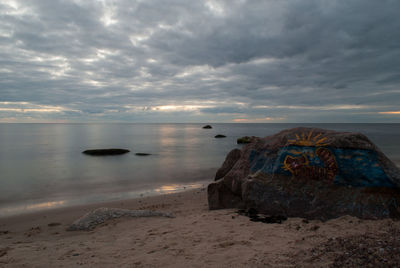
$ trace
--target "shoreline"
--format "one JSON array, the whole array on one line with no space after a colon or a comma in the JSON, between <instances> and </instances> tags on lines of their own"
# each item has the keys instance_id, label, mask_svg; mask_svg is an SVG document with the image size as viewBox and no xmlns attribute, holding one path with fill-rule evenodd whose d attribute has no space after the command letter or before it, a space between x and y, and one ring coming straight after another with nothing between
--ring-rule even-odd
<instances>
[{"instance_id":1,"label":"shoreline","mask_svg":"<svg viewBox=\"0 0 400 268\"><path fill-rule=\"evenodd\" d=\"M35 210L28 212L0 217L0 231L3 229L2 226L11 226L11 229L16 230L21 229L36 222L42 224L43 219L52 219L62 221L66 223L70 220L72 221L97 208L103 207L127 209L145 209L145 204L150 203L161 203L176 196L180 196L180 194L185 194L203 191L206 191L204 184L193 188L181 188L172 192L156 193L152 193L147 195L143 194L137 197L107 201L89 203L66 206L48 208L40 210Z\"/></svg>"},{"instance_id":2,"label":"shoreline","mask_svg":"<svg viewBox=\"0 0 400 268\"><path fill-rule=\"evenodd\" d=\"M128 201L133 199L169 194L178 193L203 187L211 182L208 180L202 180L193 182L181 183L156 184L152 187L145 187L140 190L125 192L112 192L108 194L104 193L100 194L93 194L88 197L77 199L77 198L68 200L60 199L37 200L27 204L20 202L16 202L6 206L0 207L0 219L6 219L10 217L15 217L48 211L61 209L65 209L86 206L95 206L99 204L117 203L121 201ZM105 199L104 196L108 196Z\"/></svg>"},{"instance_id":3,"label":"shoreline","mask_svg":"<svg viewBox=\"0 0 400 268\"><path fill-rule=\"evenodd\" d=\"M338 262L343 266L345 261L361 261L369 256L385 259L388 266L399 261L398 249L392 257L389 249L395 246L385 243L394 237L395 241L400 233L400 222L389 219L381 220L361 220L354 217L346 216L324 222L316 220L306 221L300 218L290 218L281 224L268 224L250 221L249 218L238 214L236 209L208 210L207 191L205 187L177 193L96 204L50 210L0 220L0 266L15 267L73 267L77 266L88 267L249 267L281 266L290 267L328 266ZM141 218L122 218L110 220L89 231L66 231L67 226L86 213L98 207L110 207L130 209L145 209L172 213L176 218L155 217ZM367 250L360 251L360 257L355 257L353 248L358 248L359 244L366 246Z\"/></svg>"}]
</instances>

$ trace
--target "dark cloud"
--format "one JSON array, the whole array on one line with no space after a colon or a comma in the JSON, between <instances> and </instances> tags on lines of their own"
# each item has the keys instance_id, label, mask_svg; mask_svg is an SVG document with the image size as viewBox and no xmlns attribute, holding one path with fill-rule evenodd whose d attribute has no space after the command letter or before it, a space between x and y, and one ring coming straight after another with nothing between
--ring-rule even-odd
<instances>
[{"instance_id":1,"label":"dark cloud","mask_svg":"<svg viewBox=\"0 0 400 268\"><path fill-rule=\"evenodd\" d=\"M381 114L388 111L399 111L400 94L398 70L400 66L400 38L398 34L400 2L396 0L371 1L367 0L335 1L298 0L294 1L215 1L154 0L136 1L33 0L28 2L20 0L7 0L0 3L0 115L1 121L58 120L85 121L136 121L140 122L185 121L240 121L271 122L280 121L331 122L399 122L399 114Z\"/></svg>"}]
</instances>

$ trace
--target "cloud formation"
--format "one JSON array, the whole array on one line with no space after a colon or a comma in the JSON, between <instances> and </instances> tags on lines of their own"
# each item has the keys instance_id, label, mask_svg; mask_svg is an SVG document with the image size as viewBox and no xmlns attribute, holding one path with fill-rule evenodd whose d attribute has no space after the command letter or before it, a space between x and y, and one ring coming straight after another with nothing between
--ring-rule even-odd
<instances>
[{"instance_id":1,"label":"cloud formation","mask_svg":"<svg viewBox=\"0 0 400 268\"><path fill-rule=\"evenodd\" d=\"M103 0L4 0L0 6L0 122L38 121L51 122L65 121L196 122L399 122L400 84L400 37L398 33L400 26L400 2L395 0L371 1L360 0L340 1L316 0L273 1L218 0L196 1L174 0L119 1Z\"/></svg>"}]
</instances>

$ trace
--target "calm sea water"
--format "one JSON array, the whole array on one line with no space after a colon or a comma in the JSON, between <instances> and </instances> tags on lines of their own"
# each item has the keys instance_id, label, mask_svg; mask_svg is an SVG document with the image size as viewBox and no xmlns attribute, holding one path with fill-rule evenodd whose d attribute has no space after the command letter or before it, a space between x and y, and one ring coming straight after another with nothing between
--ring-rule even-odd
<instances>
[{"instance_id":1,"label":"calm sea water","mask_svg":"<svg viewBox=\"0 0 400 268\"><path fill-rule=\"evenodd\" d=\"M208 130L202 129L203 124L0 124L0 217L49 208L122 199L144 195L173 192L206 184L212 181L216 170L220 167L229 151L240 146L236 144L236 139L244 135L267 136L284 129L299 126L319 127L341 131L359 131L368 136L393 161L400 167L400 124L213 124L213 129ZM95 157L82 154L83 150L92 148L128 148L132 153L119 156ZM145 157L136 156L136 151L153 154ZM214 139L215 134L223 134L228 137L224 139Z\"/></svg>"}]
</instances>

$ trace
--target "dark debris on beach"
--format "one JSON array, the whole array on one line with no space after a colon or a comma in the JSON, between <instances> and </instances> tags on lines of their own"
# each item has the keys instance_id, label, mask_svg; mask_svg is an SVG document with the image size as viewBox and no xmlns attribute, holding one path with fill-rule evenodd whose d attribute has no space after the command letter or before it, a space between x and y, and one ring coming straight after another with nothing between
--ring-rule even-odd
<instances>
[{"instance_id":1,"label":"dark debris on beach","mask_svg":"<svg viewBox=\"0 0 400 268\"><path fill-rule=\"evenodd\" d=\"M246 210L242 209L237 211L237 214L246 216L250 218L250 221L257 222L270 223L268 224L276 223L280 224L284 221L288 219L287 218L285 215L279 215L281 214L275 215L267 215L261 214L254 208L250 208Z\"/></svg>"},{"instance_id":2,"label":"dark debris on beach","mask_svg":"<svg viewBox=\"0 0 400 268\"><path fill-rule=\"evenodd\" d=\"M392 227L388 231L379 233L368 233L344 237L330 238L325 242L309 250L300 252L296 254L298 258L302 258L304 261L303 265L318 266L322 260L330 259L331 263L328 267L400 267L400 229Z\"/></svg>"}]
</instances>

